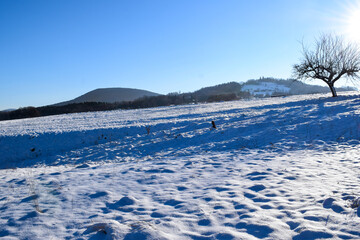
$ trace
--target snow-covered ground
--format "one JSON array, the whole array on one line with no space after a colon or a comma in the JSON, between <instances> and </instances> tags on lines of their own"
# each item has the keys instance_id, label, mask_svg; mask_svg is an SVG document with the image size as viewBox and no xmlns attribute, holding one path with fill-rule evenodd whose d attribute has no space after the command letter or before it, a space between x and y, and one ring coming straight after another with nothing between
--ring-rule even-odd
<instances>
[{"instance_id":1,"label":"snow-covered ground","mask_svg":"<svg viewBox=\"0 0 360 240\"><path fill-rule=\"evenodd\" d=\"M240 239L360 239L360 96L355 93L347 93L345 97L331 98L327 95L314 95L182 106L137 110L73 114L0 122L0 238L11 239ZM213 130L211 121L215 122L217 128Z\"/></svg>"}]
</instances>

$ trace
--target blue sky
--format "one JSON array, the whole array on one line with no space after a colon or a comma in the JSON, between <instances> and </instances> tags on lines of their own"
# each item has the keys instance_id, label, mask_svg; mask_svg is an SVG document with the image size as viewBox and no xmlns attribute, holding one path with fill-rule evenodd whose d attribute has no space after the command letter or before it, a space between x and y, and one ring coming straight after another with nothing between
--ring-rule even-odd
<instances>
[{"instance_id":1,"label":"blue sky","mask_svg":"<svg viewBox=\"0 0 360 240\"><path fill-rule=\"evenodd\" d=\"M144 89L164 94L177 91L186 92L196 90L202 87L233 81L240 82L265 76L284 78L291 77L292 66L301 58L301 41L310 42L322 32L341 32L344 27L343 19L350 6L354 6L354 1L316 0L293 1L285 0L258 0L254 1L230 0L125 0L121 1L67 0L1 0L0 8L0 109L47 105L71 99L97 88L114 87L126 87Z\"/></svg>"}]
</instances>

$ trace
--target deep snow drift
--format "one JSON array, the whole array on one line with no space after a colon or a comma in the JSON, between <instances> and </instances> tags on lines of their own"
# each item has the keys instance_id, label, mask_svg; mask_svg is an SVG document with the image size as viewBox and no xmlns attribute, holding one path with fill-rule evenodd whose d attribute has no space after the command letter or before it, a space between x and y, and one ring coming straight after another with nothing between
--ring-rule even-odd
<instances>
[{"instance_id":1,"label":"deep snow drift","mask_svg":"<svg viewBox=\"0 0 360 240\"><path fill-rule=\"evenodd\" d=\"M360 173L360 95L349 94L331 99L328 95L294 96L290 97L136 110L73 114L30 119L0 122L0 237L7 239L324 239L360 239L360 189L359 185ZM211 121L216 123L217 129L212 128Z\"/></svg>"}]
</instances>

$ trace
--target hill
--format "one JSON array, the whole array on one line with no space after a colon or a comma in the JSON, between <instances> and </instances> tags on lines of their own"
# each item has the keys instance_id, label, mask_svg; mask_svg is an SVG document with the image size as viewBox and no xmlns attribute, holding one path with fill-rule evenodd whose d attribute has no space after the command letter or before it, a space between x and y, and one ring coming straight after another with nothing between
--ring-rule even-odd
<instances>
[{"instance_id":1,"label":"hill","mask_svg":"<svg viewBox=\"0 0 360 240\"><path fill-rule=\"evenodd\" d=\"M214 96L224 96L234 94L237 96L240 94L241 90L241 84L236 82L228 82L230 83L226 83L208 87L202 88L192 93L191 94L199 101L206 101L210 98Z\"/></svg>"},{"instance_id":2,"label":"hill","mask_svg":"<svg viewBox=\"0 0 360 240\"><path fill-rule=\"evenodd\" d=\"M241 89L242 91L250 93L251 96L260 97L267 97L278 96L293 95L308 94L323 93L327 93L330 91L328 87L324 86L306 84L306 83L293 79L289 79L285 80L284 79L268 78L262 78L255 80L249 80L243 84ZM344 91L353 91L357 89L349 87L343 88L345 87L340 87L335 89L339 92Z\"/></svg>"},{"instance_id":3,"label":"hill","mask_svg":"<svg viewBox=\"0 0 360 240\"><path fill-rule=\"evenodd\" d=\"M0 174L1 239L152 239L163 240L184 239L188 240L209 239L213 240L242 239L260 240L279 239L360 239L360 194L359 175L360 165L359 94L349 93L333 98L328 94L300 95L275 98L262 98L216 103L187 105L135 110L69 114L11 121L0 122ZM213 128L211 121L216 123L217 129Z\"/></svg>"},{"instance_id":4,"label":"hill","mask_svg":"<svg viewBox=\"0 0 360 240\"><path fill-rule=\"evenodd\" d=\"M0 112L0 121L5 120L44 116L72 113L121 109L131 109L148 108L164 106L188 104L206 102L216 102L229 101L255 97L259 98L306 94L325 93L329 93L329 89L323 86L311 85L291 79L260 78L256 80L250 80L244 83L231 82L203 88L194 92L186 93L171 93L166 95L162 95L144 90L125 88L109 88L97 89L87 93L73 100L52 105L37 108L31 107L22 108L8 112ZM337 92L355 90L352 88L337 88Z\"/></svg>"},{"instance_id":5,"label":"hill","mask_svg":"<svg viewBox=\"0 0 360 240\"><path fill-rule=\"evenodd\" d=\"M158 96L159 94L152 92L144 90L128 88L99 88L84 94L72 100L55 104L53 106L60 106L77 103L95 102L112 103L127 101L132 101L139 98L147 96Z\"/></svg>"}]
</instances>

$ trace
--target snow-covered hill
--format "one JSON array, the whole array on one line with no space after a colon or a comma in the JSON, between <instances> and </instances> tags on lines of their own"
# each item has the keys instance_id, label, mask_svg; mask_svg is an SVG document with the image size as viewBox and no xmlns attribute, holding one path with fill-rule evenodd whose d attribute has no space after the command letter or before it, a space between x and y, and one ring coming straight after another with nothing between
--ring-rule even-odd
<instances>
[{"instance_id":1,"label":"snow-covered hill","mask_svg":"<svg viewBox=\"0 0 360 240\"><path fill-rule=\"evenodd\" d=\"M282 96L293 95L309 94L322 93L327 93L330 91L328 87L324 86L306 84L306 83L293 79L289 79L285 80L284 79L266 78L262 78L255 80L250 80L246 82L242 85L241 91L245 92L249 92L251 96L260 97ZM337 87L337 92L348 91L355 91L356 89L349 87Z\"/></svg>"},{"instance_id":2,"label":"snow-covered hill","mask_svg":"<svg viewBox=\"0 0 360 240\"><path fill-rule=\"evenodd\" d=\"M355 92L336 98L330 98L328 94L306 95L266 99L167 107L150 109L73 114L0 122L0 238L9 239L248 239L360 239L360 201L359 173L360 169L360 96ZM216 125L216 129L212 127L212 120Z\"/></svg>"},{"instance_id":3,"label":"snow-covered hill","mask_svg":"<svg viewBox=\"0 0 360 240\"><path fill-rule=\"evenodd\" d=\"M248 84L242 87L241 91L249 92L252 96L261 97L272 96L276 94L280 95L283 94L289 94L290 92L290 88L276 83L268 82L259 82L259 84Z\"/></svg>"}]
</instances>

